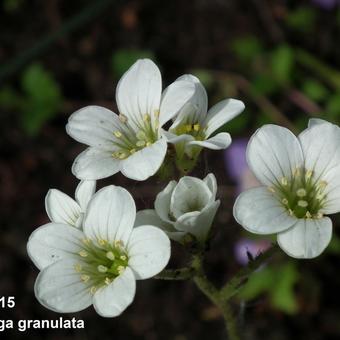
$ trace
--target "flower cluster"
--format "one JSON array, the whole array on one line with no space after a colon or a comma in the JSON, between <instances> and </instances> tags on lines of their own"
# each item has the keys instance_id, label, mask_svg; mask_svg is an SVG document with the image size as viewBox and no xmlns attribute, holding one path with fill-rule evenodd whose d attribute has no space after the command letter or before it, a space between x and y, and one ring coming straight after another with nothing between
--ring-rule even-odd
<instances>
[{"instance_id":1,"label":"flower cluster","mask_svg":"<svg viewBox=\"0 0 340 340\"><path fill-rule=\"evenodd\" d=\"M207 236L220 202L216 198L217 185L215 177L212 173L203 180L192 177L183 177L177 182L171 181L157 197L155 203L155 210L146 210L136 213L135 202L127 190L117 186L108 186L96 192L96 180L108 177L118 172L134 180L144 180L156 174L164 163L168 152L168 144L175 144L176 159L179 169L185 155L195 163L201 148L219 149L226 148L231 142L230 134L223 132L211 137L212 133L243 110L243 102L231 99L223 101L207 112L207 94L198 79L190 75L180 77L163 91L160 71L151 60L143 59L136 62L123 76L116 88L116 99L119 115L103 107L89 106L79 110L70 116L66 129L67 133L76 140L89 146L74 161L72 172L81 181L76 189L75 200L58 190L51 189L46 196L46 210L51 222L36 229L30 236L27 247L28 254L40 271L35 284L35 294L40 303L53 311L66 313L79 311L93 304L96 311L105 318L119 315L133 301L137 280L150 278L163 270L170 258L170 238L181 241L187 233L202 243ZM171 120L169 131L165 131L165 124Z\"/></svg>"},{"instance_id":2,"label":"flower cluster","mask_svg":"<svg viewBox=\"0 0 340 340\"><path fill-rule=\"evenodd\" d=\"M116 99L119 114L98 106L88 106L72 114L66 127L67 133L76 140L89 146L74 161L72 172L80 181L74 199L56 189L51 189L46 196L46 210L51 222L36 229L30 236L27 247L29 256L40 271L35 284L35 294L40 303L53 311L67 313L79 311L93 305L100 316L113 317L121 314L134 300L137 280L147 279L159 274L166 266L171 255L170 238L190 248L191 252L204 252L220 202L217 198L217 182L214 174L210 173L203 179L187 176L170 181L155 198L154 209L136 210L134 199L126 189L111 184L96 192L96 181L120 172L128 178L141 181L161 172L170 164L175 165L181 175L193 169L203 148L218 150L227 148L232 140L227 132L215 132L243 111L244 103L234 99L223 100L208 110L207 92L194 75L183 75L163 91L160 71L150 59L136 61L117 84ZM323 120L313 119L306 130L297 137L284 127L273 125L266 125L257 130L248 143L246 154L248 166L261 185L242 192L236 200L233 213L237 222L250 232L258 234L277 234L278 245L289 255L296 258L312 258L321 254L331 240L332 222L326 215L340 212L340 128ZM201 284L202 290L213 285ZM207 278L202 274L198 282Z\"/></svg>"}]
</instances>

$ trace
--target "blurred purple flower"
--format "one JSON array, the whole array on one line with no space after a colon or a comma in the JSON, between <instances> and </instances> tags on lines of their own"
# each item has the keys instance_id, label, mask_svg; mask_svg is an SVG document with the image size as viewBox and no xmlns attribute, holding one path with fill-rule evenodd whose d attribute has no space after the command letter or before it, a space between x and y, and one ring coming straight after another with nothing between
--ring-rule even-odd
<instances>
[{"instance_id":1,"label":"blurred purple flower","mask_svg":"<svg viewBox=\"0 0 340 340\"><path fill-rule=\"evenodd\" d=\"M244 138L238 138L240 139L235 139L228 149L225 150L224 157L225 168L226 168L232 180L236 181L236 195L243 191L252 187L258 186L258 182L248 167L246 159L246 151L248 140Z\"/></svg>"},{"instance_id":2,"label":"blurred purple flower","mask_svg":"<svg viewBox=\"0 0 340 340\"><path fill-rule=\"evenodd\" d=\"M326 10L330 10L334 8L338 5L340 4L340 0L312 0L312 3L317 6Z\"/></svg>"},{"instance_id":3,"label":"blurred purple flower","mask_svg":"<svg viewBox=\"0 0 340 340\"><path fill-rule=\"evenodd\" d=\"M234 248L234 256L237 262L242 265L247 265L249 261L248 253L254 258L262 252L266 251L271 245L270 241L266 240L253 240L245 238L241 238L243 239L238 240L235 245Z\"/></svg>"}]
</instances>

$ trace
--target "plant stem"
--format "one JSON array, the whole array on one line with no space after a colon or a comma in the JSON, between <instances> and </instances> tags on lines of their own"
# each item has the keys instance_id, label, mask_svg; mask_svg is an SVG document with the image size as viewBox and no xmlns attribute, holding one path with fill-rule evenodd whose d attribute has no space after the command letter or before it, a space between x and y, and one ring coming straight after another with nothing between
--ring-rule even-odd
<instances>
[{"instance_id":1,"label":"plant stem","mask_svg":"<svg viewBox=\"0 0 340 340\"><path fill-rule=\"evenodd\" d=\"M164 270L154 277L155 279L168 280L187 280L192 278L195 274L195 269L191 267L186 267L178 269L171 270L173 269L168 269Z\"/></svg>"},{"instance_id":2,"label":"plant stem","mask_svg":"<svg viewBox=\"0 0 340 340\"><path fill-rule=\"evenodd\" d=\"M240 338L237 328L237 322L232 312L230 307L229 302L222 300L219 291L206 276L203 269L203 262L202 264L203 257L200 253L199 255L194 255L192 265L196 270L196 275L192 278L198 288L210 299L212 303L216 305L221 311L223 315L225 321L228 339L233 340L239 340Z\"/></svg>"}]
</instances>

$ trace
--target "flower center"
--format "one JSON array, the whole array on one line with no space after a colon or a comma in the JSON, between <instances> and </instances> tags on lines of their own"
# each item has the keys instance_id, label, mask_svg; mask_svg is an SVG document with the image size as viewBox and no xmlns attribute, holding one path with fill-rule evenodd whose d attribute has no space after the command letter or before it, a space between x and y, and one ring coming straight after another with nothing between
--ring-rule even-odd
<instances>
[{"instance_id":1,"label":"flower center","mask_svg":"<svg viewBox=\"0 0 340 340\"><path fill-rule=\"evenodd\" d=\"M314 177L313 171L299 168L293 172L293 176L290 180L285 177L281 178L278 184L268 188L280 201L281 203L286 209L290 215L299 218L314 218L318 219L323 217L323 215L320 211L324 206L326 199L326 195L324 192L327 185L327 182Z\"/></svg>"},{"instance_id":2,"label":"flower center","mask_svg":"<svg viewBox=\"0 0 340 340\"><path fill-rule=\"evenodd\" d=\"M142 120L133 120L129 122L127 117L120 113L119 118L121 123L120 128L112 132L115 138L113 143L118 149L112 153L112 157L118 159L124 159L128 157L138 151L152 144L157 141L158 137L159 121L159 111L155 111L154 114L155 119L152 122L150 114L144 114Z\"/></svg>"},{"instance_id":3,"label":"flower center","mask_svg":"<svg viewBox=\"0 0 340 340\"><path fill-rule=\"evenodd\" d=\"M203 128L199 123L195 123L193 124L182 124L177 126L173 131L176 135L177 135L187 134L192 136L196 139L195 140L201 141L205 140L205 128Z\"/></svg>"},{"instance_id":4,"label":"flower center","mask_svg":"<svg viewBox=\"0 0 340 340\"><path fill-rule=\"evenodd\" d=\"M96 245L91 239L83 239L83 249L78 254L80 258L80 263L75 264L75 269L80 275L81 280L85 283L91 285L90 292L94 293L100 288L105 285L108 285L125 270L128 264L128 256L121 241L117 241L113 244L111 244L105 240L98 240Z\"/></svg>"}]
</instances>

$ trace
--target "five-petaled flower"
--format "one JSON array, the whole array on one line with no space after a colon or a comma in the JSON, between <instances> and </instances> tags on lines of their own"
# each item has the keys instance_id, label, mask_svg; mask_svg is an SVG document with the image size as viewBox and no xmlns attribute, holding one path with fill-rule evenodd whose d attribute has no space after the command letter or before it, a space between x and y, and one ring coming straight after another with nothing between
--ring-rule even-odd
<instances>
[{"instance_id":1,"label":"five-petaled flower","mask_svg":"<svg viewBox=\"0 0 340 340\"><path fill-rule=\"evenodd\" d=\"M280 247L289 255L296 258L313 258L322 253L331 240L332 230L332 221L324 215L340 212L340 127L321 120L311 120L308 128L297 137L287 129L276 125L266 125L259 129L252 137L247 148L247 161L253 172L263 186L243 192L236 201L234 207L234 215L237 221L248 231L259 234L270 234L277 233L277 240Z\"/></svg>"},{"instance_id":2,"label":"five-petaled flower","mask_svg":"<svg viewBox=\"0 0 340 340\"><path fill-rule=\"evenodd\" d=\"M178 112L194 93L195 85L186 80L177 80L166 88L163 93L161 75L157 66L150 59L143 59L137 61L123 76L117 85L116 94L117 105L120 112L119 116L105 108L97 106L88 106L72 114L66 127L68 134L76 140L90 146L74 160L72 170L75 176L81 179L99 179L107 177L121 171L126 177L137 180L144 180L155 174L162 164L167 150L167 143L161 132L161 127L178 113Z\"/></svg>"},{"instance_id":3,"label":"five-petaled flower","mask_svg":"<svg viewBox=\"0 0 340 340\"><path fill-rule=\"evenodd\" d=\"M215 176L211 173L202 180L198 178L187 176L182 177L179 182L171 181L157 196L154 205L155 209L149 209L138 211L136 219L136 225L151 224L157 226L166 232L170 238L180 242L186 234L191 234L199 241L204 242L208 234L220 203L216 198L217 186Z\"/></svg>"},{"instance_id":4,"label":"five-petaled flower","mask_svg":"<svg viewBox=\"0 0 340 340\"><path fill-rule=\"evenodd\" d=\"M166 234L158 228L148 225L133 228L136 215L136 207L132 197L123 187L109 186L98 191L92 198L88 206L83 223L83 230L71 228L67 225L59 223L50 223L39 228L31 234L27 247L29 256L41 271L37 278L35 285L35 295L42 305L56 312L70 313L82 310L93 304L95 309L103 317L114 317L122 313L133 300L135 294L136 280L149 278L160 272L167 264L170 256L170 241Z\"/></svg>"},{"instance_id":5,"label":"five-petaled flower","mask_svg":"<svg viewBox=\"0 0 340 340\"><path fill-rule=\"evenodd\" d=\"M199 79L192 75L185 75L178 78L177 81L187 81L192 83L195 87L195 92L189 102L185 104L176 116L168 131L164 132L169 142L175 144L177 153L181 157L184 153L193 158L197 157L202 148L206 148L214 150L218 150L227 148L231 142L230 134L226 132L221 132L212 137L212 134L226 123L241 113L245 107L242 101L233 99L226 99L216 104L208 112L208 100L206 91Z\"/></svg>"}]
</instances>

